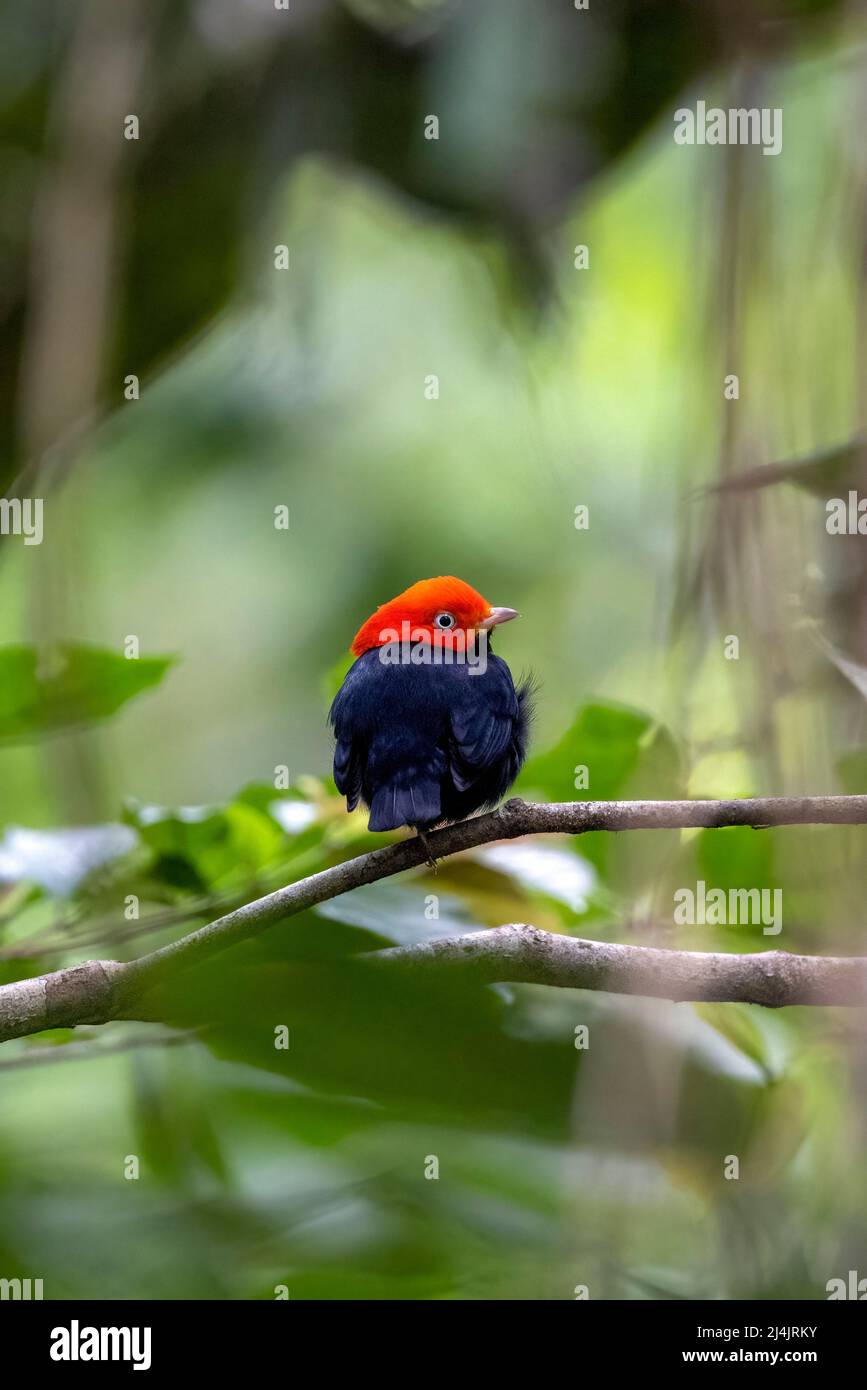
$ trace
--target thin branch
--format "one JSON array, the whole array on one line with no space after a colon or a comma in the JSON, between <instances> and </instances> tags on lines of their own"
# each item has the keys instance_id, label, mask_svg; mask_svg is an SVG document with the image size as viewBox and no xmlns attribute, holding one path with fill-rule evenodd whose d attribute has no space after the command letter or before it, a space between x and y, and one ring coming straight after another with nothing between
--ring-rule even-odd
<instances>
[{"instance_id":1,"label":"thin branch","mask_svg":"<svg viewBox=\"0 0 867 1390\"><path fill-rule=\"evenodd\" d=\"M171 944L131 962L91 961L54 973L0 987L0 1041L52 1027L142 1017L140 997L163 978L185 970L295 914L358 887L424 864L428 849L414 836L319 872L240 907ZM620 832L630 830L848 824L867 824L867 795L800 798L763 798L723 801L656 801L531 804L513 799L494 812L435 831L426 837L430 852L438 859L488 843L535 833L583 834L592 831ZM814 973L809 981L802 974L798 1002L862 1002L849 991L846 998L826 998L826 989L836 965L821 958L790 957L774 952L774 960L809 961ZM738 997L768 1003L767 955L715 958L732 964L727 970L753 970L752 986L744 982ZM690 953L657 952L669 972L678 959L694 960ZM605 974L598 969L587 988L614 988L597 982ZM567 979L546 978L546 983L574 984L574 973ZM647 983L657 982L653 994L661 988L661 977L646 974ZM850 971L857 968L851 961L844 963Z\"/></svg>"},{"instance_id":2,"label":"thin branch","mask_svg":"<svg viewBox=\"0 0 867 1390\"><path fill-rule=\"evenodd\" d=\"M151 1025L146 1034L123 1038L119 1041L110 1043L72 1042L56 1045L29 1046L26 1051L12 1057L0 1059L0 1073L25 1068L50 1066L57 1062L89 1061L156 1046L161 1048L184 1045L197 1041L200 1035L198 1030L192 1029L183 1031Z\"/></svg>"},{"instance_id":3,"label":"thin branch","mask_svg":"<svg viewBox=\"0 0 867 1390\"><path fill-rule=\"evenodd\" d=\"M232 891L191 897L175 905L162 907L131 921L119 919L116 912L99 917L88 917L84 908L20 938L14 945L0 948L0 960L24 960L56 954L67 954L89 946L120 942L161 931L169 926L187 923L196 918L206 917L211 911L243 904L251 891L262 890L275 874L257 876L256 882ZM15 913L0 918L0 928L15 917Z\"/></svg>"},{"instance_id":4,"label":"thin branch","mask_svg":"<svg viewBox=\"0 0 867 1390\"><path fill-rule=\"evenodd\" d=\"M495 841L540 833L582 834L592 831L617 832L644 829L718 828L740 826L759 828L796 824L867 824L867 795L802 798L763 798L722 801L668 801L529 803L514 798L495 811L430 833L425 837L431 854L437 859ZM324 870L257 900L132 963L129 972L143 986L161 975L162 968L185 968L252 936L281 920L355 888L427 863L427 849L415 836Z\"/></svg>"},{"instance_id":5,"label":"thin branch","mask_svg":"<svg viewBox=\"0 0 867 1390\"><path fill-rule=\"evenodd\" d=\"M485 982L531 983L683 1001L745 1002L776 1008L791 1005L823 1005L862 1006L867 1004L867 957L812 957L777 951L737 955L680 951L600 942L548 933L520 923L502 927L425 944L387 949L369 956L370 961L410 971L454 970Z\"/></svg>"}]
</instances>

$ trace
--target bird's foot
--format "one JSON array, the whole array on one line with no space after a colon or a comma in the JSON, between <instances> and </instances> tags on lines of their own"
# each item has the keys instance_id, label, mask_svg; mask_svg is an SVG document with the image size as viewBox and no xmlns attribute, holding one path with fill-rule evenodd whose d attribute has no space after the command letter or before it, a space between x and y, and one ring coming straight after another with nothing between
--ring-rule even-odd
<instances>
[{"instance_id":1,"label":"bird's foot","mask_svg":"<svg viewBox=\"0 0 867 1390\"><path fill-rule=\"evenodd\" d=\"M419 840L420 840L425 851L427 864L432 869L434 873L438 873L438 862L433 856L427 839L424 831L416 826L416 833Z\"/></svg>"}]
</instances>

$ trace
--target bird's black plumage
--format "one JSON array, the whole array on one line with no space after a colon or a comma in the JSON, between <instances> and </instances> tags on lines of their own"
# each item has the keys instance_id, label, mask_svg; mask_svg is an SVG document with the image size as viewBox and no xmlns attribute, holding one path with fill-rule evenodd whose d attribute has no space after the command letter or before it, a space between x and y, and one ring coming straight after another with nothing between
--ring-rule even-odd
<instances>
[{"instance_id":1,"label":"bird's black plumage","mask_svg":"<svg viewBox=\"0 0 867 1390\"><path fill-rule=\"evenodd\" d=\"M442 821L458 821L480 809L496 805L514 781L524 760L531 709L530 686L526 681L516 689L507 663L489 651L485 670L465 664L384 664L376 647L363 653L349 670L331 708L330 720L335 732L334 781L352 811L360 800L370 808L369 828L378 832L406 825L423 829Z\"/></svg>"}]
</instances>

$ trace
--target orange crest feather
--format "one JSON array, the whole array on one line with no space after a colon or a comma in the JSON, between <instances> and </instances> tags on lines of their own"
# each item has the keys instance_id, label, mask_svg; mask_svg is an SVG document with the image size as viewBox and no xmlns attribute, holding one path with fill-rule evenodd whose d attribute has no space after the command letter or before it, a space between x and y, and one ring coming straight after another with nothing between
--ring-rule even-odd
<instances>
[{"instance_id":1,"label":"orange crest feather","mask_svg":"<svg viewBox=\"0 0 867 1390\"><path fill-rule=\"evenodd\" d=\"M448 640L449 634L440 631L433 625L436 614L443 612L451 613L455 619L455 630L472 631L491 614L491 605L472 587L454 576L441 576L418 581L393 599L381 605L359 630L352 643L351 650L356 657L373 648L400 637L403 623L408 623L412 632L437 642Z\"/></svg>"}]
</instances>

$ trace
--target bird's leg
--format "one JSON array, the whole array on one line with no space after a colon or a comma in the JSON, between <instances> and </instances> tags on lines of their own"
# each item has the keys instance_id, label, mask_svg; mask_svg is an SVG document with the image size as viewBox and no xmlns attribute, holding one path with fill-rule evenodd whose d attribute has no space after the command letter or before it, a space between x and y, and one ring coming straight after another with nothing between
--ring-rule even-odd
<instances>
[{"instance_id":1,"label":"bird's leg","mask_svg":"<svg viewBox=\"0 0 867 1390\"><path fill-rule=\"evenodd\" d=\"M421 828L417 826L416 831L417 837L421 842L425 852L428 866L432 869L434 873L438 873L438 864L431 851L425 833Z\"/></svg>"}]
</instances>

